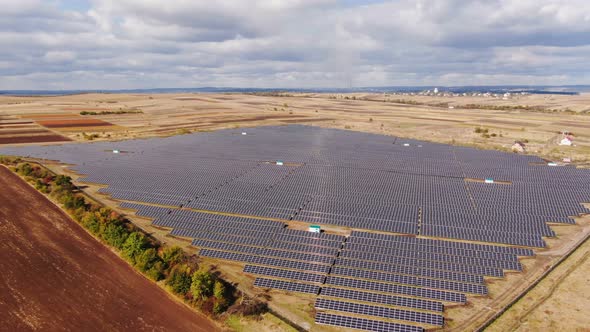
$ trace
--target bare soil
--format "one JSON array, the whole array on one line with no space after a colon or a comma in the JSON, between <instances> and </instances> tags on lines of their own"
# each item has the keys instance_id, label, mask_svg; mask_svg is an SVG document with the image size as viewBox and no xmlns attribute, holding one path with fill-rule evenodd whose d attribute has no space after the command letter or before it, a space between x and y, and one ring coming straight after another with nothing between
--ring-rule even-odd
<instances>
[{"instance_id":1,"label":"bare soil","mask_svg":"<svg viewBox=\"0 0 590 332\"><path fill-rule=\"evenodd\" d=\"M24 136L0 137L0 144L10 144L31 143L57 142L71 141L71 139L55 134L49 134L51 135Z\"/></svg>"},{"instance_id":2,"label":"bare soil","mask_svg":"<svg viewBox=\"0 0 590 332\"><path fill-rule=\"evenodd\" d=\"M0 330L17 331L208 331L219 330L210 320L170 297L168 293L135 271L123 260L91 236L56 206L5 167L0 167L0 284Z\"/></svg>"},{"instance_id":3,"label":"bare soil","mask_svg":"<svg viewBox=\"0 0 590 332\"><path fill-rule=\"evenodd\" d=\"M376 133L446 143L509 151L514 141L527 141L527 152L556 160L569 158L576 162L590 164L590 132L582 129L590 127L590 94L571 96L545 95L518 95L506 100L499 98L481 97L405 96L369 93L349 94L317 94L298 93L281 96L242 94L86 94L50 97L32 97L0 96L0 113L5 121L87 121L106 121L114 126L79 125L53 124L53 129L75 141L85 141L83 133L100 135L94 140L116 140L176 134L180 132L215 130L219 129L300 123L317 126ZM114 111L127 109L139 111L143 113L103 115L81 118L79 110ZM558 146L562 130L575 132L574 146ZM483 127L496 136L486 137L473 131L477 127ZM485 109L485 107L515 107L506 109ZM418 105L395 102L398 98ZM469 105L482 105L482 109L471 109ZM524 106L538 108L534 110L518 108ZM438 105L453 105L453 109Z\"/></svg>"},{"instance_id":4,"label":"bare soil","mask_svg":"<svg viewBox=\"0 0 590 332\"><path fill-rule=\"evenodd\" d=\"M78 127L93 127L108 126L112 126L112 124L101 120L91 119L70 119L66 120L53 120L39 121L38 123L43 126L49 128L57 128Z\"/></svg>"}]
</instances>

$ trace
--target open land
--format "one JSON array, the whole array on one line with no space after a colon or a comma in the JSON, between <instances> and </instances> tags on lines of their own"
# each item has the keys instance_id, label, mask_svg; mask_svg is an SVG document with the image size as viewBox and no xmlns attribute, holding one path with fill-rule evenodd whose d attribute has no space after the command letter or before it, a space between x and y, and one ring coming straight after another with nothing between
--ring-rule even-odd
<instances>
[{"instance_id":1,"label":"open land","mask_svg":"<svg viewBox=\"0 0 590 332\"><path fill-rule=\"evenodd\" d=\"M57 330L70 331L214 331L218 328L205 317L195 312L183 304L174 300L169 294L135 271L124 261L87 233L56 206L5 167L0 167L0 203L0 268L2 275L0 286L0 314L3 330L18 331Z\"/></svg>"},{"instance_id":2,"label":"open land","mask_svg":"<svg viewBox=\"0 0 590 332\"><path fill-rule=\"evenodd\" d=\"M404 97L403 101L394 96L364 94L344 95L311 94L272 96L230 94L178 95L97 95L54 97L0 97L0 143L3 136L11 137L9 130L46 130L66 139L85 142L88 134L96 134L95 140L108 140L163 136L199 131L297 123L367 132L507 151L515 140L526 140L529 153L556 160L567 157L580 165L587 165L590 160L590 131L590 117L588 113L589 95L563 96L527 95L509 101L471 97L436 97L420 96ZM585 294L587 276L590 271L585 244L500 318L490 329L532 331L540 328L583 329L588 322L583 315L587 306L584 301L568 301L572 296ZM590 233L589 217L576 218L576 225L551 225L558 237L546 239L547 249L535 250L536 257L520 259L524 271L517 273L507 273L505 278L486 280L490 296L469 298L468 306L445 306L445 329L459 331L475 329L507 305ZM243 264L204 259L224 276L254 296L271 298L271 308L300 326L320 331L332 331L329 327L313 325L313 298L295 293L273 290L266 292L253 287L254 278L242 272ZM164 241L180 244L190 249L190 241L168 236L169 230L154 227L149 219L129 216L138 224ZM126 114L81 116L82 111L113 111L126 109L143 112ZM575 133L574 147L557 146L562 130ZM91 185L86 190L104 203L116 207L119 201L97 193L99 187ZM489 109L493 107L531 105L536 110L508 109ZM486 128L497 136L487 138L473 131L477 127ZM54 171L72 173L57 164L49 165ZM36 137L35 133L20 133L14 137ZM465 108L461 105L484 105L479 109ZM538 109L547 108L547 113Z\"/></svg>"},{"instance_id":3,"label":"open land","mask_svg":"<svg viewBox=\"0 0 590 332\"><path fill-rule=\"evenodd\" d=\"M589 162L590 156L590 122L590 94L569 96L553 95L517 95L509 100L487 97L457 97L401 96L378 94L355 94L345 95L323 94L283 94L279 96L240 94L83 94L67 96L45 97L22 97L0 96L0 144L3 136L16 137L42 136L47 134L20 134L8 132L16 125L19 130L44 129L56 136L40 138L33 142L54 142L65 138L77 141L124 139L167 135L230 128L299 123L325 127L340 128L439 142L473 146L491 149L509 150L515 140L526 141L529 153L556 159L567 157L579 162ZM574 147L557 147L562 131L575 133ZM127 114L79 115L84 112L136 112ZM473 131L477 127L487 128L491 136L487 138ZM20 141L7 141L4 143L27 143L27 139L21 137ZM508 109L487 109L504 107ZM519 109L526 106L531 109Z\"/></svg>"}]
</instances>

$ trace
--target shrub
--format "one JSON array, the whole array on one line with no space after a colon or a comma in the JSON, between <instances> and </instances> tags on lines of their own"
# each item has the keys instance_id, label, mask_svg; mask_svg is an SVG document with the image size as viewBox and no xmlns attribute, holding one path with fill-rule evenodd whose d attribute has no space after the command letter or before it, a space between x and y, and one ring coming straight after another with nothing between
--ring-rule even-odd
<instances>
[{"instance_id":1,"label":"shrub","mask_svg":"<svg viewBox=\"0 0 590 332\"><path fill-rule=\"evenodd\" d=\"M175 246L171 246L173 247L168 247L164 248L162 252L161 257L163 261L167 266L172 267L177 264L180 263L185 260L185 257L184 252L181 247Z\"/></svg>"},{"instance_id":2,"label":"shrub","mask_svg":"<svg viewBox=\"0 0 590 332\"><path fill-rule=\"evenodd\" d=\"M95 235L99 233L100 226L99 222L94 213L88 213L82 218L81 222L84 227L88 229L91 233L95 234Z\"/></svg>"},{"instance_id":3,"label":"shrub","mask_svg":"<svg viewBox=\"0 0 590 332\"><path fill-rule=\"evenodd\" d=\"M215 281L213 289L213 296L218 299L220 300L224 298L225 296L225 287L221 281L217 280L218 281Z\"/></svg>"},{"instance_id":4,"label":"shrub","mask_svg":"<svg viewBox=\"0 0 590 332\"><path fill-rule=\"evenodd\" d=\"M212 295L214 290L214 285L215 283L213 277L210 272L200 270L195 272L192 276L191 284L190 289L192 295L194 299L204 299Z\"/></svg>"},{"instance_id":5,"label":"shrub","mask_svg":"<svg viewBox=\"0 0 590 332\"><path fill-rule=\"evenodd\" d=\"M135 265L140 271L145 272L150 269L151 269L154 264L158 261L159 261L159 258L155 249L154 248L150 248L136 255L136 261Z\"/></svg>"},{"instance_id":6,"label":"shrub","mask_svg":"<svg viewBox=\"0 0 590 332\"><path fill-rule=\"evenodd\" d=\"M157 281L162 279L164 276L164 272L163 274L164 268L164 264L160 259L153 264L151 268L150 268L146 271L146 275L153 280Z\"/></svg>"},{"instance_id":7,"label":"shrub","mask_svg":"<svg viewBox=\"0 0 590 332\"><path fill-rule=\"evenodd\" d=\"M136 256L142 252L147 245L147 241L144 234L139 232L132 232L127 238L121 247L123 256L127 259L132 263L135 264L136 260Z\"/></svg>"},{"instance_id":8,"label":"shrub","mask_svg":"<svg viewBox=\"0 0 590 332\"><path fill-rule=\"evenodd\" d=\"M174 293L185 296L191 288L192 279L190 275L190 268L185 264L179 264L172 268L168 277L166 283Z\"/></svg>"},{"instance_id":9,"label":"shrub","mask_svg":"<svg viewBox=\"0 0 590 332\"><path fill-rule=\"evenodd\" d=\"M101 237L110 245L120 250L125 242L126 242L128 234L126 229L123 226L112 223L107 223L102 229L101 233Z\"/></svg>"}]
</instances>

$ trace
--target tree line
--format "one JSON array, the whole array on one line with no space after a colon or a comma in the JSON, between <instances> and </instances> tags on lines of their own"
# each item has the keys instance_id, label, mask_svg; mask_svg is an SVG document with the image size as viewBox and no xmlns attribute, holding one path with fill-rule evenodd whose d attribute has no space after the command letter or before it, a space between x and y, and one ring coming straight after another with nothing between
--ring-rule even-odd
<instances>
[{"instance_id":1,"label":"tree line","mask_svg":"<svg viewBox=\"0 0 590 332\"><path fill-rule=\"evenodd\" d=\"M116 249L119 254L135 268L153 281L163 282L170 291L207 314L215 316L224 312L235 302L237 295L236 289L209 270L199 266L194 257L189 257L179 246L166 246L148 235L114 210L89 201L76 187L69 176L53 174L44 168L17 158L0 156L0 164L6 165L30 183L39 191L48 195L63 206L73 219L80 224L102 242ZM245 307L241 304L235 306L233 313L257 315L266 311L266 306L256 301L247 301L252 307Z\"/></svg>"}]
</instances>

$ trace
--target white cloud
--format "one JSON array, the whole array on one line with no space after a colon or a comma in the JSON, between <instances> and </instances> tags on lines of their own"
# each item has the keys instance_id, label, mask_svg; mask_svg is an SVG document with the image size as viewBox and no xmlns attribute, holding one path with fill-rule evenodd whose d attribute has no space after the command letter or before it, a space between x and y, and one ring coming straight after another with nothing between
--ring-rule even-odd
<instances>
[{"instance_id":1,"label":"white cloud","mask_svg":"<svg viewBox=\"0 0 590 332\"><path fill-rule=\"evenodd\" d=\"M327 87L440 84L451 85L476 84L588 84L587 60L590 56L590 3L585 0L473 0L416 1L406 0L345 4L336 0L289 0L219 1L93 0L86 11L64 10L55 1L23 0L16 1L0 0L0 89L189 87L194 86L279 87Z\"/></svg>"}]
</instances>

